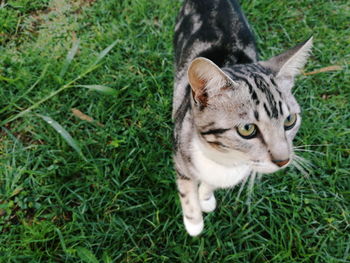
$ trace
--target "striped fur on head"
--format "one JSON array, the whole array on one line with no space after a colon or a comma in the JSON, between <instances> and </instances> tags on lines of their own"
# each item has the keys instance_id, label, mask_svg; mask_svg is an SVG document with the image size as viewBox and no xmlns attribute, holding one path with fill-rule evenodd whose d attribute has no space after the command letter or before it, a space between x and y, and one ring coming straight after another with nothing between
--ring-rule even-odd
<instances>
[{"instance_id":1,"label":"striped fur on head","mask_svg":"<svg viewBox=\"0 0 350 263\"><path fill-rule=\"evenodd\" d=\"M188 77L193 93L193 120L203 143L207 144L217 151L226 152L226 157L237 160L236 156L240 157L239 161L251 165L255 171L267 173L279 170L273 161L292 159L292 141L300 125L300 108L291 91L294 78L305 62L312 43L311 40L265 62L236 65L220 68L211 61L205 58L197 58L191 63L188 73ZM258 131L256 138L246 139L241 137L237 131L237 127L246 124L256 124ZM291 130L284 130L284 122L290 114L297 114L297 123ZM225 155L220 155L221 159Z\"/></svg>"}]
</instances>

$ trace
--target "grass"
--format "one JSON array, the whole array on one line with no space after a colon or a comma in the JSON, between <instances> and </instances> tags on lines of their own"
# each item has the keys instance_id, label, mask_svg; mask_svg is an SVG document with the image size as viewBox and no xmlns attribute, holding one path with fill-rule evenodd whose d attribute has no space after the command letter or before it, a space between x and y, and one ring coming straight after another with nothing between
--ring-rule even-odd
<instances>
[{"instance_id":1,"label":"grass","mask_svg":"<svg viewBox=\"0 0 350 263\"><path fill-rule=\"evenodd\" d=\"M250 196L246 190L236 199L240 187L227 191L217 191L218 209L205 217L206 228L202 235L196 238L189 237L184 230L171 161L171 107L173 75L173 61L172 40L174 20L181 3L176 1L135 0L131 1L102 0L98 1L10 1L0 5L0 123L0 262L285 262L350 262L350 102L350 86L349 69L350 53L349 6L347 1L280 1L254 0L244 1L243 8L256 33L262 58L268 58L314 35L315 48L305 70L310 71L330 65L341 65L343 70L299 77L294 92L303 109L303 125L294 144L306 150L299 154L313 163L312 173L307 177L293 168L265 177L256 184ZM81 120L72 113L72 107L91 117L96 121ZM83 85L101 85L94 89L88 89ZM114 89L106 94L106 87ZM113 49L106 50L113 43Z\"/></svg>"}]
</instances>

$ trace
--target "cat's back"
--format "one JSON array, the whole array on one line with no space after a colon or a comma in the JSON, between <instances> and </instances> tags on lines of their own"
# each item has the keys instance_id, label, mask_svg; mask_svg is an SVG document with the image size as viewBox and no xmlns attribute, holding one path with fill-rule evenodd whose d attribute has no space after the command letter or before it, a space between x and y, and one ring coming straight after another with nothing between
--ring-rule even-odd
<instances>
[{"instance_id":1,"label":"cat's back","mask_svg":"<svg viewBox=\"0 0 350 263\"><path fill-rule=\"evenodd\" d=\"M209 58L220 67L224 66L228 64L247 63L255 62L257 58L254 37L244 16L237 1L235 0L186 0L177 18L174 41L176 62L177 69L179 69L187 64L189 60L193 60L196 57L201 56Z\"/></svg>"},{"instance_id":2,"label":"cat's back","mask_svg":"<svg viewBox=\"0 0 350 263\"><path fill-rule=\"evenodd\" d=\"M246 19L240 8L239 3L235 0L186 0L183 5L178 15L175 30L174 42L175 56L175 80L174 101L173 110L176 111L185 94L188 85L187 80L187 69L191 61L197 57L206 57L220 67L236 64L243 64L257 62L257 52L254 38Z\"/></svg>"}]
</instances>

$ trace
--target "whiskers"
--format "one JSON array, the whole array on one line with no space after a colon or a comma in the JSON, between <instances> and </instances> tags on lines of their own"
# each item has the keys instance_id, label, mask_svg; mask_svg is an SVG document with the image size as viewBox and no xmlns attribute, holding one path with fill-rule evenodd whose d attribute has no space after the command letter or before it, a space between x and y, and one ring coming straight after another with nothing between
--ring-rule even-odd
<instances>
[{"instance_id":1,"label":"whiskers","mask_svg":"<svg viewBox=\"0 0 350 263\"><path fill-rule=\"evenodd\" d=\"M329 144L320 144L318 145L310 145L294 146L293 148L294 152L293 159L291 165L295 167L298 170L306 177L308 177L311 173L312 175L315 166L308 160L296 154L303 153L307 153L313 155L320 155L324 157L325 153L313 150L307 149L305 149L305 147L316 146L329 146Z\"/></svg>"},{"instance_id":2,"label":"whiskers","mask_svg":"<svg viewBox=\"0 0 350 263\"><path fill-rule=\"evenodd\" d=\"M291 163L292 167L293 166L299 171L306 177L308 177L311 173L312 175L314 165L308 160L307 160L304 158L295 154L294 153L293 159Z\"/></svg>"},{"instance_id":3,"label":"whiskers","mask_svg":"<svg viewBox=\"0 0 350 263\"><path fill-rule=\"evenodd\" d=\"M240 187L238 193L236 197L235 204L236 204L239 202L241 194L243 191L246 185L247 185L247 197L246 202L245 202L248 208L250 214L250 210L253 192L256 181L260 181L262 176L262 174L255 172L257 171L252 171L249 176L245 177L241 183L240 182ZM248 186L247 184L248 182Z\"/></svg>"},{"instance_id":4,"label":"whiskers","mask_svg":"<svg viewBox=\"0 0 350 263\"><path fill-rule=\"evenodd\" d=\"M242 192L249 178L249 176L246 176L240 184L240 188L236 197L235 203L237 204L237 203L240 198ZM233 191L233 188L230 189Z\"/></svg>"},{"instance_id":5,"label":"whiskers","mask_svg":"<svg viewBox=\"0 0 350 263\"><path fill-rule=\"evenodd\" d=\"M312 154L324 155L326 154L318 151L302 148L307 146L309 145L305 145L303 146L298 146L293 148L294 150L294 152L306 152Z\"/></svg>"},{"instance_id":6,"label":"whiskers","mask_svg":"<svg viewBox=\"0 0 350 263\"><path fill-rule=\"evenodd\" d=\"M247 197L246 204L247 204L249 209L250 209L252 197L253 192L255 183L256 175L257 177L257 172L253 171L250 176L249 181L248 187L247 190Z\"/></svg>"},{"instance_id":7,"label":"whiskers","mask_svg":"<svg viewBox=\"0 0 350 263\"><path fill-rule=\"evenodd\" d=\"M334 144L310 144L308 145L303 145L297 146L293 146L293 149L302 149L306 147L310 147L323 146L330 146Z\"/></svg>"}]
</instances>

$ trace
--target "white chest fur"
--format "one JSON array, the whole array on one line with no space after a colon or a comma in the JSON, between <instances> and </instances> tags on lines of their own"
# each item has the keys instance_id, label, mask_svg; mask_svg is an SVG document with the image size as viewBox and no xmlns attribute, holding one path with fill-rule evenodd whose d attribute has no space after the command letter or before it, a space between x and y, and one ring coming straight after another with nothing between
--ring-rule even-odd
<instances>
[{"instance_id":1,"label":"white chest fur","mask_svg":"<svg viewBox=\"0 0 350 263\"><path fill-rule=\"evenodd\" d=\"M242 181L251 171L251 167L246 164L235 164L234 161L230 162L219 153L216 154L214 151L209 149L202 145L198 138L195 138L192 142L192 156L194 164L196 168L196 176L199 180L204 182L217 188L229 188L234 186ZM219 162L216 160L222 160Z\"/></svg>"}]
</instances>

